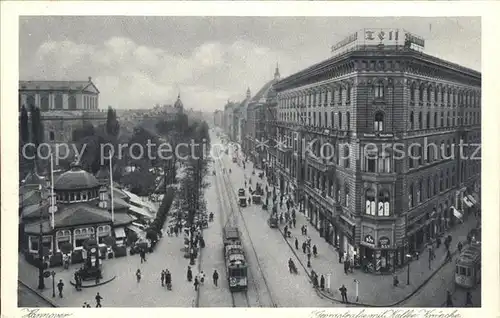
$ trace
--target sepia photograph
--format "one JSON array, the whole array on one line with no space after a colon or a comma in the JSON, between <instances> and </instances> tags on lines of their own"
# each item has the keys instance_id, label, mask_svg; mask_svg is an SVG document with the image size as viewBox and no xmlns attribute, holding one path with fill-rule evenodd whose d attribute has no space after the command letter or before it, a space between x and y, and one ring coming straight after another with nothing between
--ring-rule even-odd
<instances>
[{"instance_id":1,"label":"sepia photograph","mask_svg":"<svg viewBox=\"0 0 500 318\"><path fill-rule=\"evenodd\" d=\"M17 308L224 307L299 308L482 308L486 277L482 257L482 204L486 200L482 192L482 18L478 16L173 16L55 15L19 15L18 20L18 95L17 141L18 180L10 180L18 194L18 228L8 243L18 246L11 267L17 267Z\"/></svg>"}]
</instances>

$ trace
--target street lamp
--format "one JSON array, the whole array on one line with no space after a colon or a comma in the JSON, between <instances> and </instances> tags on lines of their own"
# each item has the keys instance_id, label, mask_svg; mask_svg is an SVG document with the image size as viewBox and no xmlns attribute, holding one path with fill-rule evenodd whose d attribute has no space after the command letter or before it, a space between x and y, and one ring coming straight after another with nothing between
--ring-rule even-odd
<instances>
[{"instance_id":1,"label":"street lamp","mask_svg":"<svg viewBox=\"0 0 500 318\"><path fill-rule=\"evenodd\" d=\"M40 213L39 239L38 249L39 265L39 266L38 289L41 290L45 289L44 278L44 271L43 252L43 244L42 246L43 240L43 211L42 207L43 203L42 194L42 186L40 183L39 187L40 199L39 209Z\"/></svg>"},{"instance_id":2,"label":"street lamp","mask_svg":"<svg viewBox=\"0 0 500 318\"><path fill-rule=\"evenodd\" d=\"M408 260L407 267L408 265L407 270L407 285L411 284L410 283L410 266L411 258L411 254L406 254L407 260Z\"/></svg>"},{"instance_id":3,"label":"street lamp","mask_svg":"<svg viewBox=\"0 0 500 318\"><path fill-rule=\"evenodd\" d=\"M53 290L52 297L55 297L55 275L56 275L55 271L53 271L51 272L52 280L52 284Z\"/></svg>"}]
</instances>

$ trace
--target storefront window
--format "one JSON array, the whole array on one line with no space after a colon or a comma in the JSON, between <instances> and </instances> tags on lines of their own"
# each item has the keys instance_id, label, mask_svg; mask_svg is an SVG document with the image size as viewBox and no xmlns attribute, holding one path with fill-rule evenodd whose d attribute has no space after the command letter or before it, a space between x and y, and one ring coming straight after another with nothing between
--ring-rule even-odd
<instances>
[{"instance_id":1,"label":"storefront window","mask_svg":"<svg viewBox=\"0 0 500 318\"><path fill-rule=\"evenodd\" d=\"M366 210L366 214L369 215L375 215L375 192L373 189L369 189L365 191Z\"/></svg>"}]
</instances>

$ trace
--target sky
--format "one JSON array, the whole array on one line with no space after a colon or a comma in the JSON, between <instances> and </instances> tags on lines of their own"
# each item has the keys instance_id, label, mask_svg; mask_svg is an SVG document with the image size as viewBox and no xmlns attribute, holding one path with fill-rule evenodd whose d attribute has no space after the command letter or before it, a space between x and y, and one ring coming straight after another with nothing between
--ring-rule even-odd
<instances>
[{"instance_id":1,"label":"sky","mask_svg":"<svg viewBox=\"0 0 500 318\"><path fill-rule=\"evenodd\" d=\"M19 68L20 80L86 80L90 76L100 91L100 108L111 106L118 109L131 109L150 108L157 104L173 104L179 92L185 108L207 111L222 109L227 100L236 101L244 99L248 87L254 94L267 82L272 79L277 63L283 78L330 57L330 46L362 28L403 28L425 39L425 53L480 71L481 67L481 18L467 17L426 18L422 17L353 17L129 17L53 16L20 17Z\"/></svg>"}]
</instances>

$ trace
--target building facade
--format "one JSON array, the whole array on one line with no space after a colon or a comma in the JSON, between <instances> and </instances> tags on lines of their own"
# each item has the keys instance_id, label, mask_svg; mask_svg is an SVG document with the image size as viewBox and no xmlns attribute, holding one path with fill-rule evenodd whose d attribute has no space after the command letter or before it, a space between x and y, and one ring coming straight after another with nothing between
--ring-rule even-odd
<instances>
[{"instance_id":1,"label":"building facade","mask_svg":"<svg viewBox=\"0 0 500 318\"><path fill-rule=\"evenodd\" d=\"M363 29L332 48L333 57L286 78L273 85L278 97L277 115L274 122L276 137L280 143L272 169L278 172L278 184L282 192L290 194L325 240L338 247L341 253L365 263L372 263L377 272L390 271L406 262L405 255L421 250L424 246L479 206L480 198L480 153L474 159L460 156L460 144L481 144L480 121L481 73L423 53L424 40L403 30ZM471 157L472 147L463 147L465 155Z\"/></svg>"},{"instance_id":2,"label":"building facade","mask_svg":"<svg viewBox=\"0 0 500 318\"><path fill-rule=\"evenodd\" d=\"M213 122L214 126L219 127L223 127L223 112L220 110L216 110L213 114Z\"/></svg>"},{"instance_id":3,"label":"building facade","mask_svg":"<svg viewBox=\"0 0 500 318\"><path fill-rule=\"evenodd\" d=\"M269 143L266 131L266 114L270 105L276 103L276 93L274 92L273 85L279 81L280 77L278 65L275 70L274 78L263 86L251 99L247 108L247 130L245 144L247 148L247 153L254 163L259 168L264 168L267 160L266 147Z\"/></svg>"}]
</instances>

